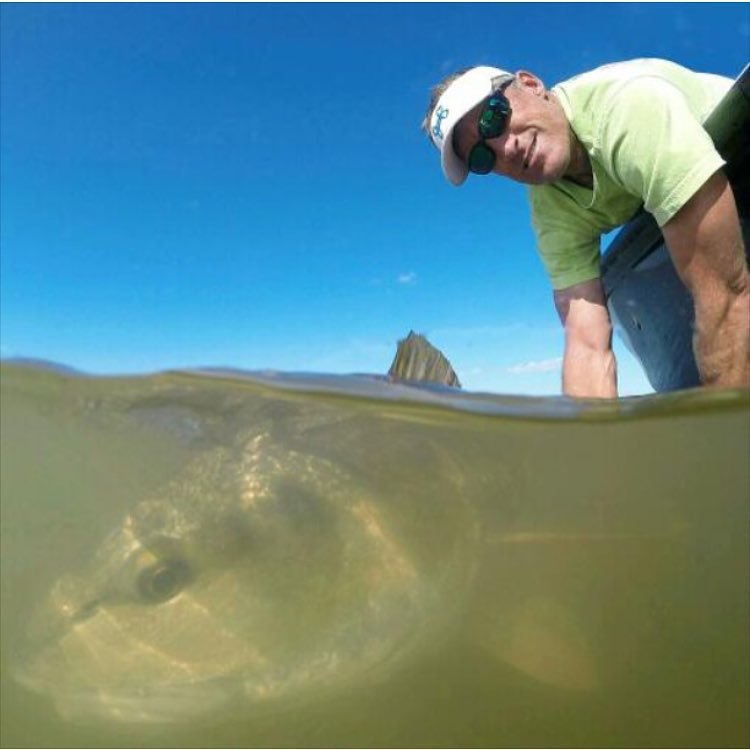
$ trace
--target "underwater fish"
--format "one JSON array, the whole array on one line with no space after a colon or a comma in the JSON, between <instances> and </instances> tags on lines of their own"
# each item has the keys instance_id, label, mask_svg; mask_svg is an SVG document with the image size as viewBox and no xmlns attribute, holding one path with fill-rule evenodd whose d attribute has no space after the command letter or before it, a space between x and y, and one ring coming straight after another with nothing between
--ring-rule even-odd
<instances>
[{"instance_id":1,"label":"underwater fish","mask_svg":"<svg viewBox=\"0 0 750 750\"><path fill-rule=\"evenodd\" d=\"M446 543L441 561L431 561L429 578L425 579L425 566L404 543L404 512L396 530L386 506L424 501L435 486L429 481L383 503L363 481L327 458L292 448L271 434L283 423L305 443L311 430L338 424L341 418L332 409L295 411L285 420L283 408L270 418L249 417L259 428L232 433L231 439L211 437L211 424L229 420L227 408L209 416L210 409L199 409L199 399L149 397L96 407L95 413L120 412L153 430L166 429L184 440L213 445L197 454L171 482L136 503L118 528L102 542L83 572L59 577L29 630L27 657L15 671L16 679L31 690L51 696L59 715L73 719L103 718L134 722L185 721L242 703L286 702L337 685L411 650L440 619L435 598L450 576L467 574ZM432 509L432 522L451 529L466 505L459 502L454 509ZM430 352L429 344L410 359L412 368Z\"/></svg>"},{"instance_id":2,"label":"underwater fish","mask_svg":"<svg viewBox=\"0 0 750 750\"><path fill-rule=\"evenodd\" d=\"M35 642L46 643L18 676L31 689L51 694L61 715L72 717L103 716L131 721L185 720L243 697L262 702L340 681L385 659L413 637L431 604L414 563L390 531L375 502L349 475L324 459L281 448L268 434L258 433L233 449L217 448L199 457L157 494L139 502L115 532L101 544L84 576L59 578L39 619Z\"/></svg>"}]
</instances>

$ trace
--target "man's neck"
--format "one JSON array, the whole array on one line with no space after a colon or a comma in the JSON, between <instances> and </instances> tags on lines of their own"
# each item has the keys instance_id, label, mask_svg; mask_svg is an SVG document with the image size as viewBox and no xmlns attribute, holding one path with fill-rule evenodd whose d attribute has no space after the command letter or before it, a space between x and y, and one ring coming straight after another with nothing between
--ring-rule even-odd
<instances>
[{"instance_id":1,"label":"man's neck","mask_svg":"<svg viewBox=\"0 0 750 750\"><path fill-rule=\"evenodd\" d=\"M584 187L591 189L593 188L593 172L590 160L588 154L583 146L572 131L570 131L571 149L571 159L568 168L564 174L564 178Z\"/></svg>"}]
</instances>

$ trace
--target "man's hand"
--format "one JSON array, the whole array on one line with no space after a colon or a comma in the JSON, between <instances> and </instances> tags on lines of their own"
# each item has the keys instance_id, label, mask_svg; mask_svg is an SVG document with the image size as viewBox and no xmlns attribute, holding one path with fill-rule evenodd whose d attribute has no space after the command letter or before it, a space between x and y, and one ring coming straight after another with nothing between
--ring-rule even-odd
<instances>
[{"instance_id":1,"label":"man's hand","mask_svg":"<svg viewBox=\"0 0 750 750\"><path fill-rule=\"evenodd\" d=\"M732 190L723 172L719 171L713 175L662 229L672 259L678 274L692 294L695 310L694 354L703 385L726 386L750 386L750 285L741 231Z\"/></svg>"},{"instance_id":2,"label":"man's hand","mask_svg":"<svg viewBox=\"0 0 750 750\"><path fill-rule=\"evenodd\" d=\"M565 349L563 361L563 393L571 396L613 398L617 397L616 361L611 347L612 337L612 328L600 279L596 279L554 292L555 305L565 330Z\"/></svg>"}]
</instances>

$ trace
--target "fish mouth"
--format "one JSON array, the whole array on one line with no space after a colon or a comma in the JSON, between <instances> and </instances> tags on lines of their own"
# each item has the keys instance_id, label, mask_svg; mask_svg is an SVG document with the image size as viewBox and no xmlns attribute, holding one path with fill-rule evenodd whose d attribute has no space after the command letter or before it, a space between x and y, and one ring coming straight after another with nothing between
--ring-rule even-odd
<instances>
[{"instance_id":1,"label":"fish mouth","mask_svg":"<svg viewBox=\"0 0 750 750\"><path fill-rule=\"evenodd\" d=\"M114 721L127 724L172 724L199 721L217 713L232 703L241 692L241 682L226 675L213 675L208 677L148 683L145 677L142 685L132 678L126 682L112 683L79 680L67 670L60 672L54 668L69 660L57 647L48 647L30 658L24 658L10 665L10 674L14 681L25 689L49 700L58 716L71 723L90 724L105 721Z\"/></svg>"},{"instance_id":2,"label":"fish mouth","mask_svg":"<svg viewBox=\"0 0 750 750\"><path fill-rule=\"evenodd\" d=\"M13 669L13 676L20 685L33 692L46 695L50 698L58 715L66 721L85 724L103 721L113 721L132 724L171 724L195 722L226 709L240 693L239 684L233 689L229 680L216 679L155 686L99 687L72 687L64 684L54 685L42 681L30 671L22 669Z\"/></svg>"}]
</instances>

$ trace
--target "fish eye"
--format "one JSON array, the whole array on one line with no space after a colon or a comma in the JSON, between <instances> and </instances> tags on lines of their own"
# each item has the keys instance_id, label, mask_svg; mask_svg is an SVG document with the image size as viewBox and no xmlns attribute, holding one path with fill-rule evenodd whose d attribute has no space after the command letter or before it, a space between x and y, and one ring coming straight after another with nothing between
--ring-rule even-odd
<instances>
[{"instance_id":1,"label":"fish eye","mask_svg":"<svg viewBox=\"0 0 750 750\"><path fill-rule=\"evenodd\" d=\"M190 569L186 563L180 560L165 560L148 567L139 574L137 582L138 591L144 600L154 604L166 602L178 594L190 581L192 576Z\"/></svg>"}]
</instances>

